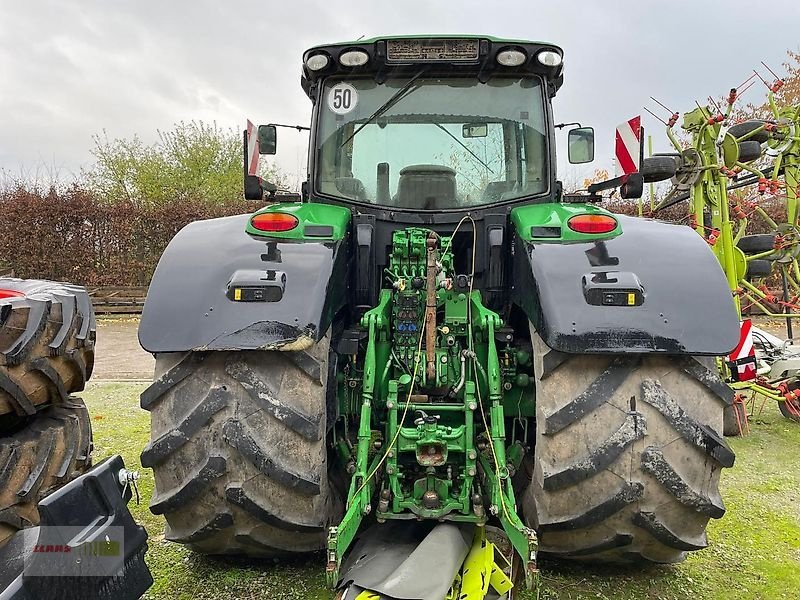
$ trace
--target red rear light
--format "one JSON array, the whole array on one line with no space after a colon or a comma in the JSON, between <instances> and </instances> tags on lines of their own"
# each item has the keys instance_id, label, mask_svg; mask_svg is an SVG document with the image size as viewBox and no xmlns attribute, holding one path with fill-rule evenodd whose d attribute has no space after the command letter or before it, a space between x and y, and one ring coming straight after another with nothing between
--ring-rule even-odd
<instances>
[{"instance_id":1,"label":"red rear light","mask_svg":"<svg viewBox=\"0 0 800 600\"><path fill-rule=\"evenodd\" d=\"M0 289L0 299L12 298L19 297L24 297L24 293L13 290Z\"/></svg>"},{"instance_id":2,"label":"red rear light","mask_svg":"<svg viewBox=\"0 0 800 600\"><path fill-rule=\"evenodd\" d=\"M256 229L267 232L282 232L292 230L297 226L299 222L297 218L290 214L278 212L271 212L254 215L251 220L251 225Z\"/></svg>"},{"instance_id":3,"label":"red rear light","mask_svg":"<svg viewBox=\"0 0 800 600\"><path fill-rule=\"evenodd\" d=\"M599 234L608 233L612 231L617 227L617 223L616 219L610 216L597 214L584 214L571 217L567 222L569 228L574 231L587 234Z\"/></svg>"}]
</instances>

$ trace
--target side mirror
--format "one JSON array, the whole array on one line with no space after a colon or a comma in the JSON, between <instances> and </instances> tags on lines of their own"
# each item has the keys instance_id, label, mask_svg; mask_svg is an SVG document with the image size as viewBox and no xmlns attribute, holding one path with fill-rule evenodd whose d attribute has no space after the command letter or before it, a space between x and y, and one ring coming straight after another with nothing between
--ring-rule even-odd
<instances>
[{"instance_id":1,"label":"side mirror","mask_svg":"<svg viewBox=\"0 0 800 600\"><path fill-rule=\"evenodd\" d=\"M594 130L590 127L580 127L572 129L568 133L568 159L571 164L582 164L594 161Z\"/></svg>"},{"instance_id":2,"label":"side mirror","mask_svg":"<svg viewBox=\"0 0 800 600\"><path fill-rule=\"evenodd\" d=\"M487 137L488 133L488 125L485 123L475 123L471 124L464 124L462 128L462 137L466 138L470 138Z\"/></svg>"},{"instance_id":3,"label":"side mirror","mask_svg":"<svg viewBox=\"0 0 800 600\"><path fill-rule=\"evenodd\" d=\"M277 150L277 129L275 125L259 125L258 130L259 153L262 155L275 155Z\"/></svg>"}]
</instances>

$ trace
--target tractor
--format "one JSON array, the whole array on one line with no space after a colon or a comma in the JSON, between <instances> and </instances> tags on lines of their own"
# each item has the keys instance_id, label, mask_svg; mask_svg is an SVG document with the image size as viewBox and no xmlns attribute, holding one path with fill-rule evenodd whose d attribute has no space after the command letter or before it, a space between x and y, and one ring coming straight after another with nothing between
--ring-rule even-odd
<instances>
[{"instance_id":1,"label":"tractor","mask_svg":"<svg viewBox=\"0 0 800 600\"><path fill-rule=\"evenodd\" d=\"M140 460L154 472L155 491L149 508L167 521L166 537L204 554L272 557L324 550L329 584L344 598L481 598L537 583L539 556L607 563L675 563L707 545L706 522L726 512L718 487L722 467L732 467L735 457L722 436L723 411L734 399L714 364L738 343L738 317L725 276L705 241L689 228L610 213L599 206L601 190L618 185L627 196L641 192L641 174L594 185L586 193L567 194L556 176L556 130L551 103L563 82L563 50L554 44L479 36L378 37L313 47L303 54L301 84L312 103L307 178L298 194L286 194L245 168L245 197L267 205L251 214L195 222L182 229L165 250L152 279L139 330L140 345L157 357L154 381L141 395L141 407L151 412L152 436ZM578 126L566 133L570 162L594 160L594 130ZM261 125L256 134L261 155L276 154L278 125Z\"/></svg>"}]
</instances>

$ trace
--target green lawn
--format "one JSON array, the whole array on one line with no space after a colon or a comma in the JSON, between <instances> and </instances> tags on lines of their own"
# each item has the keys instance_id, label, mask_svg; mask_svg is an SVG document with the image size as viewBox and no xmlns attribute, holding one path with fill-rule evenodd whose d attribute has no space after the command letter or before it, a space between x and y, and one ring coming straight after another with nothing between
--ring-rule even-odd
<instances>
[{"instance_id":1,"label":"green lawn","mask_svg":"<svg viewBox=\"0 0 800 600\"><path fill-rule=\"evenodd\" d=\"M774 405L767 404L746 438L729 440L737 454L736 467L724 471L723 494L728 511L724 518L709 525L710 548L694 553L681 565L640 570L579 567L552 563L543 565L543 598L552 599L760 599L800 599L800 426L784 419ZM129 468L141 469L142 505L130 504L135 518L146 527L150 537L149 565L156 583L144 598L161 599L238 599L263 598L312 600L331 598L324 581L324 557L319 555L296 561L211 560L163 540L164 521L146 510L153 488L151 473L139 466L139 452L148 440L149 415L138 407L138 397L144 385L116 384L90 384L84 396L93 418L96 459L120 452Z\"/></svg>"}]
</instances>

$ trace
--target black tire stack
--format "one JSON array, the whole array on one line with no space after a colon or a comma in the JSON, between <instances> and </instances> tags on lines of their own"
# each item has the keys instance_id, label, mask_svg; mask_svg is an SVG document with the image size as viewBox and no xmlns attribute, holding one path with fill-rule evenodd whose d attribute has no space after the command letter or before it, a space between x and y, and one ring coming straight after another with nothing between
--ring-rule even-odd
<instances>
[{"instance_id":1,"label":"black tire stack","mask_svg":"<svg viewBox=\"0 0 800 600\"><path fill-rule=\"evenodd\" d=\"M87 470L91 464L92 440L90 419L82 400L71 395L83 390L94 364L95 320L89 295L83 287L46 281L0 278L0 547L19 530L38 523L37 502L48 494Z\"/></svg>"}]
</instances>

